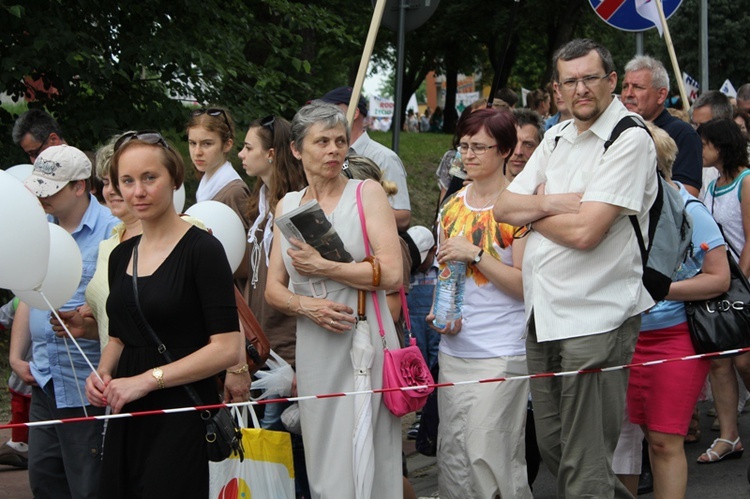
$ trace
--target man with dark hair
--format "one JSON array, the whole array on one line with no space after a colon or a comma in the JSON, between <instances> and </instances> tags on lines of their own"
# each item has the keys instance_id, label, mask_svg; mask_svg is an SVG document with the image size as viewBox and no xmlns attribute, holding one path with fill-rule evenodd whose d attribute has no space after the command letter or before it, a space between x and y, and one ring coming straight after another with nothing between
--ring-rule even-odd
<instances>
[{"instance_id":1,"label":"man with dark hair","mask_svg":"<svg viewBox=\"0 0 750 499\"><path fill-rule=\"evenodd\" d=\"M33 385L30 410L30 421L43 421L102 414L102 410L93 406L83 397L89 366L76 348L68 347L58 324L52 325L50 311L33 308L22 302L18 307L11 334L10 363L14 372L28 384ZM85 303L84 292L95 270L100 242L110 236L113 228L119 221L89 193L88 183L91 173L91 163L82 151L67 145L49 147L35 160L33 173L23 183L38 198L51 221L69 232L80 250L83 266L82 276L75 294L61 309L70 312ZM51 498L62 497L79 498L96 497L98 489L103 425L100 420L55 426L34 426L29 431L29 480L34 498ZM86 318L81 325L71 320L68 325L83 351L95 367L98 363L101 353L97 327L93 318ZM32 351L32 361L27 361L23 355L30 344ZM66 321L72 316L60 311L61 318Z\"/></svg>"},{"instance_id":2,"label":"man with dark hair","mask_svg":"<svg viewBox=\"0 0 750 499\"><path fill-rule=\"evenodd\" d=\"M399 231L406 231L410 225L411 211L405 168L401 160L395 152L370 138L365 129L364 123L368 113L367 104L361 94L350 126L351 132L350 153L369 158L379 166L383 173L383 179L395 183L398 189L397 193L388 198L394 213ZM352 94L352 87L339 87L324 95L320 100L339 106L346 115Z\"/></svg>"},{"instance_id":3,"label":"man with dark hair","mask_svg":"<svg viewBox=\"0 0 750 499\"><path fill-rule=\"evenodd\" d=\"M518 102L519 98L516 92L510 88L505 87L498 90L495 95L495 99L501 100L507 104L510 108L514 108Z\"/></svg>"},{"instance_id":4,"label":"man with dark hair","mask_svg":"<svg viewBox=\"0 0 750 499\"><path fill-rule=\"evenodd\" d=\"M512 154L508 160L505 176L509 181L513 180L524 168L526 164L542 140L544 135L544 122L538 113L527 108L516 108L512 110L517 122L516 128L517 132L517 139L516 146Z\"/></svg>"},{"instance_id":5,"label":"man with dark hair","mask_svg":"<svg viewBox=\"0 0 750 499\"><path fill-rule=\"evenodd\" d=\"M29 157L30 162L33 163L42 151L49 147L66 143L62 133L61 127L53 117L41 109L31 109L20 116L16 120L12 130L12 138L13 142L21 147Z\"/></svg>"},{"instance_id":6,"label":"man with dark hair","mask_svg":"<svg viewBox=\"0 0 750 499\"><path fill-rule=\"evenodd\" d=\"M702 182L702 147L700 137L689 124L671 115L663 105L669 94L669 76L663 64L652 57L640 55L632 59L625 65L625 75L622 85L621 101L629 111L640 114L642 118L665 130L675 142L678 148L677 156L672 169L672 179L680 182L694 196L698 196Z\"/></svg>"},{"instance_id":7,"label":"man with dark hair","mask_svg":"<svg viewBox=\"0 0 750 499\"><path fill-rule=\"evenodd\" d=\"M656 153L653 142L644 128L634 127L624 130L605 152L604 144L622 118L633 116L613 94L618 80L609 50L592 40L576 39L559 48L553 59L555 85L575 119L552 127L523 170L500 195L494 208L495 219L518 226L527 225L530 230L523 261L523 280L527 327L527 360L530 374L605 368L627 364L631 360L640 327L640 314L655 304L641 282L643 270L640 251L629 215L636 215L642 234L648 234L649 210L657 195ZM557 497L632 498L628 491L614 476L611 460L620 434L628 377L624 369L562 377L543 377L532 380L531 387L538 443L543 459L557 479Z\"/></svg>"},{"instance_id":8,"label":"man with dark hair","mask_svg":"<svg viewBox=\"0 0 750 499\"><path fill-rule=\"evenodd\" d=\"M733 116L733 107L728 97L720 91L713 90L704 93L697 98L690 109L691 124L696 128L712 119L719 118L726 118L731 120Z\"/></svg>"}]
</instances>

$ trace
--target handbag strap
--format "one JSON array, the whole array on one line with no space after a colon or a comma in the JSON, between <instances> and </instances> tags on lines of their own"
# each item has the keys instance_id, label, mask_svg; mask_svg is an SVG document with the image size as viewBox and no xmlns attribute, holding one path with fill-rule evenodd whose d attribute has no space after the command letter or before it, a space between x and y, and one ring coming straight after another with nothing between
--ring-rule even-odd
<instances>
[{"instance_id":1,"label":"handbag strap","mask_svg":"<svg viewBox=\"0 0 750 499\"><path fill-rule=\"evenodd\" d=\"M137 281L138 251L139 240L134 247L132 256L133 260L132 276L132 280L135 305L145 329L148 334L149 338L156 346L158 351L169 364L174 361L166 346L160 339L147 320L141 308ZM183 386L191 399L197 406L204 405L195 389L189 384L184 384Z\"/></svg>"},{"instance_id":2,"label":"handbag strap","mask_svg":"<svg viewBox=\"0 0 750 499\"><path fill-rule=\"evenodd\" d=\"M363 237L366 256L370 256L370 247L369 238L367 232L361 193L365 181L363 181L357 186L356 193L356 200ZM402 311L406 325L407 331L411 332L411 323L407 304L405 291L402 284L399 290L401 301ZM373 301L379 324L379 331L382 338L385 336L379 305L375 291L372 292Z\"/></svg>"}]
</instances>

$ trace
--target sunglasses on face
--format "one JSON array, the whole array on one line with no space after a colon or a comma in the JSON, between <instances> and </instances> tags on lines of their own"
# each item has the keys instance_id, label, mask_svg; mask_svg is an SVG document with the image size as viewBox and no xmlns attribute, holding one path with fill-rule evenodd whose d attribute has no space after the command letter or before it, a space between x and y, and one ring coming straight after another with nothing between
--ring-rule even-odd
<instances>
[{"instance_id":1,"label":"sunglasses on face","mask_svg":"<svg viewBox=\"0 0 750 499\"><path fill-rule=\"evenodd\" d=\"M130 131L125 133L115 142L114 151L116 152L124 145L132 140L139 140L152 145L160 145L169 150L169 145L160 133L155 131Z\"/></svg>"},{"instance_id":2,"label":"sunglasses on face","mask_svg":"<svg viewBox=\"0 0 750 499\"><path fill-rule=\"evenodd\" d=\"M50 132L44 140L39 147L32 151L27 152L27 155L31 158L35 158L39 156L39 155L45 147L48 141L52 134Z\"/></svg>"},{"instance_id":3,"label":"sunglasses on face","mask_svg":"<svg viewBox=\"0 0 750 499\"><path fill-rule=\"evenodd\" d=\"M214 117L222 116L227 126L231 128L229 124L229 121L225 111L219 108L202 108L191 111L192 116L195 117L205 114Z\"/></svg>"}]
</instances>

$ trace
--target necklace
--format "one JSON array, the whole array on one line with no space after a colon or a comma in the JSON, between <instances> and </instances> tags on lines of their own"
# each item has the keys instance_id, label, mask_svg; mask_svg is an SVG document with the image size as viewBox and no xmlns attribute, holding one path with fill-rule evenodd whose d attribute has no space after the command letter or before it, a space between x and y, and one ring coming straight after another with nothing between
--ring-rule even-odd
<instances>
[{"instance_id":1,"label":"necklace","mask_svg":"<svg viewBox=\"0 0 750 499\"><path fill-rule=\"evenodd\" d=\"M473 185L472 184L471 192L474 198L476 205L485 204L480 208L478 208L479 211L483 211L496 201L502 189L498 193L494 195L490 195L489 200L487 201L480 201L481 198L478 197L476 193Z\"/></svg>"}]
</instances>

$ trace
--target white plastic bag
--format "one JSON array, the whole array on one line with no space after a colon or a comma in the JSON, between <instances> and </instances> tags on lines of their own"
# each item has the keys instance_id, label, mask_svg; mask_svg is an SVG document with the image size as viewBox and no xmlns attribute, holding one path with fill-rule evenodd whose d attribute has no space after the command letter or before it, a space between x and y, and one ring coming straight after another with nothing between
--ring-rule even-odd
<instances>
[{"instance_id":1,"label":"white plastic bag","mask_svg":"<svg viewBox=\"0 0 750 499\"><path fill-rule=\"evenodd\" d=\"M249 428L247 420L247 407L240 410L233 408L242 425L244 460L242 463L236 454L221 462L209 462L210 481L209 498L221 499L245 497L255 499L295 499L294 471L290 433L261 429L253 409L249 409L255 428Z\"/></svg>"},{"instance_id":2,"label":"white plastic bag","mask_svg":"<svg viewBox=\"0 0 750 499\"><path fill-rule=\"evenodd\" d=\"M256 380L252 381L252 390L263 390L262 395L252 400L260 400L268 398L289 397L291 394L292 384L295 374L291 366L282 358L271 349L270 355L265 365L270 369L266 370L260 370L255 373Z\"/></svg>"}]
</instances>

